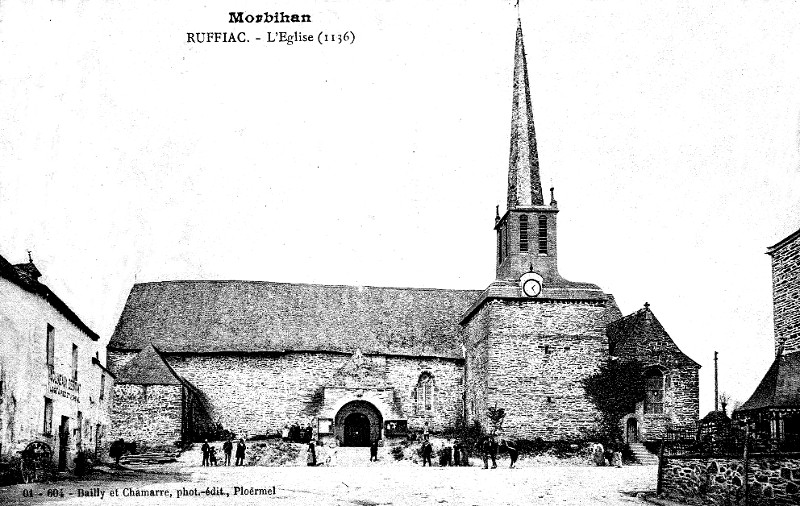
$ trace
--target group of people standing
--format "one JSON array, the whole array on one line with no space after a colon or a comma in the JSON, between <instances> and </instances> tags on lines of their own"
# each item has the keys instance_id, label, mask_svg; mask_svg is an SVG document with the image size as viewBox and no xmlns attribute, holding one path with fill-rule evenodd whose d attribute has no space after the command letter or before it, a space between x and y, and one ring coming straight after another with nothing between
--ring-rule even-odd
<instances>
[{"instance_id":1,"label":"group of people standing","mask_svg":"<svg viewBox=\"0 0 800 506\"><path fill-rule=\"evenodd\" d=\"M293 425L284 427L281 433L281 436L284 441L298 443L310 443L313 437L313 430L310 424L303 428L301 427L299 423L294 423Z\"/></svg>"},{"instance_id":2,"label":"group of people standing","mask_svg":"<svg viewBox=\"0 0 800 506\"><path fill-rule=\"evenodd\" d=\"M481 455L484 463L484 468L488 469L490 459L492 463L492 468L496 468L497 464L496 460L499 449L508 452L510 457L510 468L513 468L518 458L519 453L516 447L512 442L502 439L499 446L493 436L484 436L478 441L477 448ZM451 441L448 439L439 453L439 465L443 467L456 466L469 466L469 454L465 445L457 439L451 446ZM425 437L420 450L420 454L422 458L422 465L432 466L432 456L434 451L433 446L429 439Z\"/></svg>"},{"instance_id":3,"label":"group of people standing","mask_svg":"<svg viewBox=\"0 0 800 506\"><path fill-rule=\"evenodd\" d=\"M216 448L212 445L206 439L201 447L202 457L202 466L217 466L218 462L216 454ZM240 466L244 464L246 445L241 437L236 445L235 465ZM222 465L230 466L231 456L233 449L233 445L232 441L229 437L223 444L222 448L224 456L224 460Z\"/></svg>"}]
</instances>

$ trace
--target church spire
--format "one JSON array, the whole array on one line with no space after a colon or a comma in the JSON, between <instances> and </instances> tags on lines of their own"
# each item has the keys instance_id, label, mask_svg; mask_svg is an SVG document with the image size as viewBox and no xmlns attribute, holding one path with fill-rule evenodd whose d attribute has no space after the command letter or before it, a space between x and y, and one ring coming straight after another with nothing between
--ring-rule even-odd
<instances>
[{"instance_id":1,"label":"church spire","mask_svg":"<svg viewBox=\"0 0 800 506\"><path fill-rule=\"evenodd\" d=\"M509 164L508 195L507 203L508 209L523 207L544 205L539 169L538 155L532 111L530 91L521 24L521 20L518 17L514 62L510 157Z\"/></svg>"}]
</instances>

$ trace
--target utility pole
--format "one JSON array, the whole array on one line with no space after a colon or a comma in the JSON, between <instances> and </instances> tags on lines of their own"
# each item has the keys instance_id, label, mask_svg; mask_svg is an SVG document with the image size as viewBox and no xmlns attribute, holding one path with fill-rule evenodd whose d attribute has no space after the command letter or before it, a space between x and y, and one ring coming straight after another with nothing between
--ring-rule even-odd
<instances>
[{"instance_id":1,"label":"utility pole","mask_svg":"<svg viewBox=\"0 0 800 506\"><path fill-rule=\"evenodd\" d=\"M748 473L749 462L748 447L750 433L749 430L749 421L745 426L744 445L743 456L744 478L744 502L745 506L748 506L750 503L749 497L750 493L750 489Z\"/></svg>"},{"instance_id":2,"label":"utility pole","mask_svg":"<svg viewBox=\"0 0 800 506\"><path fill-rule=\"evenodd\" d=\"M719 411L719 407L718 400L719 402L718 387L718 353L716 350L714 353L714 369L715 391L715 411Z\"/></svg>"}]
</instances>

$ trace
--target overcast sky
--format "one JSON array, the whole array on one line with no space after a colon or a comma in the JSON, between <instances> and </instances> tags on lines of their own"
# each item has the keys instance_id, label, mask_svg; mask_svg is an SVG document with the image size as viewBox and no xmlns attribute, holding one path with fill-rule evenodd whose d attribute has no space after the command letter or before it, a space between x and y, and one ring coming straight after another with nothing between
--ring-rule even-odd
<instances>
[{"instance_id":1,"label":"overcast sky","mask_svg":"<svg viewBox=\"0 0 800 506\"><path fill-rule=\"evenodd\" d=\"M258 13L266 9L311 14L312 23L231 25L224 2L16 2L0 2L0 255L22 263L29 248L48 285L107 341L133 282L179 279L242 279L333 284L483 289L494 278L494 206L505 204L516 8L501 0L236 2L236 9ZM521 9L544 187L555 186L559 209L559 267L564 278L595 283L614 295L625 315L648 303L680 348L701 365L701 415L713 407L713 350L720 351L720 388L742 402L750 395L773 358L770 262L765 249L800 227L800 2L535 2L523 0ZM266 44L267 32L355 33L354 44ZM186 32L245 31L249 44L188 44Z\"/></svg>"}]
</instances>

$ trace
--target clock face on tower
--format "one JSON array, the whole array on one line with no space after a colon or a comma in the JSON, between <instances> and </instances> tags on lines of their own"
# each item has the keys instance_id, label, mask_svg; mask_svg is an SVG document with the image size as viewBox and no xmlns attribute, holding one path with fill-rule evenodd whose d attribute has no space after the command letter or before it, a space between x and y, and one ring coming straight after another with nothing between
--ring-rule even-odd
<instances>
[{"instance_id":1,"label":"clock face on tower","mask_svg":"<svg viewBox=\"0 0 800 506\"><path fill-rule=\"evenodd\" d=\"M523 293L530 297L534 297L538 296L541 292L541 284L538 280L534 279L528 279L523 282L522 287Z\"/></svg>"},{"instance_id":2,"label":"clock face on tower","mask_svg":"<svg viewBox=\"0 0 800 506\"><path fill-rule=\"evenodd\" d=\"M535 272L531 271L522 275L519 281L519 285L525 297L537 297L542 293L543 280L542 276Z\"/></svg>"}]
</instances>

